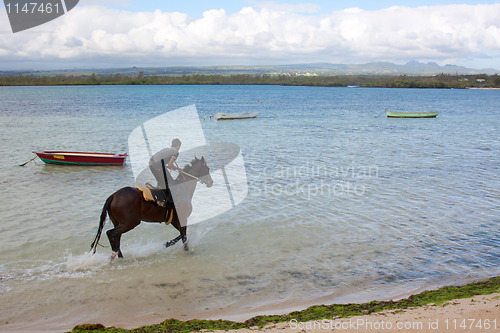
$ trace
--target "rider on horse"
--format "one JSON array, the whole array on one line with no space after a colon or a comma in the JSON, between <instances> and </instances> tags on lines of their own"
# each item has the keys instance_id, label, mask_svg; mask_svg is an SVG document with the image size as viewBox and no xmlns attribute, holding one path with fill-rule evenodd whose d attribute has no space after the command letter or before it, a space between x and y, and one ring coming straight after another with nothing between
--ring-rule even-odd
<instances>
[{"instance_id":1,"label":"rider on horse","mask_svg":"<svg viewBox=\"0 0 500 333\"><path fill-rule=\"evenodd\" d=\"M151 157L149 161L149 165L150 169L158 183L157 187L165 191L165 198L158 201L158 205L164 206L167 204L173 206L172 193L171 195L170 187L174 184L174 180L169 171L167 170L176 170L182 173L182 170L174 164L178 157L181 145L181 141L177 138L172 140L171 147L163 149Z\"/></svg>"}]
</instances>

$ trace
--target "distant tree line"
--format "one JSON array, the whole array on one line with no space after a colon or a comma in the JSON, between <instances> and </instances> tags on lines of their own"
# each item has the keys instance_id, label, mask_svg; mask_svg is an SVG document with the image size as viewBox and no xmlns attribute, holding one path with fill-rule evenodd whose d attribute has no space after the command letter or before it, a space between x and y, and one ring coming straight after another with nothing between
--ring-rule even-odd
<instances>
[{"instance_id":1,"label":"distant tree line","mask_svg":"<svg viewBox=\"0 0 500 333\"><path fill-rule=\"evenodd\" d=\"M440 88L447 89L454 88L458 89L475 88L500 88L500 78L499 74L491 75L482 74L474 75L455 75L443 74L431 76L383 75L341 75L323 76L278 74L280 75L262 74L250 75L246 74L228 75L205 75L197 74L177 76L145 75L142 71L138 75L128 76L119 74L99 75L94 74L88 75L62 75L46 76L20 75L0 76L0 86L41 86L64 85L272 85L295 86L340 87L354 86L367 87L408 88Z\"/></svg>"}]
</instances>

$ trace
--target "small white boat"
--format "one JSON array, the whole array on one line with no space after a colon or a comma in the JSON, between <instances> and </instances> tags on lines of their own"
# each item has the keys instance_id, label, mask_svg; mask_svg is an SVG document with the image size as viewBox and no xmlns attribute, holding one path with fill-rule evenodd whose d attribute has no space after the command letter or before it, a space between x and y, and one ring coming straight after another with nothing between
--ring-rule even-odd
<instances>
[{"instance_id":1,"label":"small white boat","mask_svg":"<svg viewBox=\"0 0 500 333\"><path fill-rule=\"evenodd\" d=\"M219 120L226 120L243 119L256 118L258 114L258 112L240 113L223 113L217 112L219 113L215 113L216 119Z\"/></svg>"},{"instance_id":2,"label":"small white boat","mask_svg":"<svg viewBox=\"0 0 500 333\"><path fill-rule=\"evenodd\" d=\"M388 118L434 118L440 113L436 111L434 112L402 112L392 111L386 110L385 112Z\"/></svg>"}]
</instances>

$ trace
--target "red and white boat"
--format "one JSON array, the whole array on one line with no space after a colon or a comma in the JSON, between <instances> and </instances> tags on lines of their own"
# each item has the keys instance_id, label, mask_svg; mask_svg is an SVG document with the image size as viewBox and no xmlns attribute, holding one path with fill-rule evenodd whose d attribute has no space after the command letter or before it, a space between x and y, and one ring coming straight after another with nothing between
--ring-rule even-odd
<instances>
[{"instance_id":1,"label":"red and white boat","mask_svg":"<svg viewBox=\"0 0 500 333\"><path fill-rule=\"evenodd\" d=\"M123 165L127 157L127 153L105 153L83 152L55 151L35 151L34 153L44 162L50 164L75 165Z\"/></svg>"}]
</instances>

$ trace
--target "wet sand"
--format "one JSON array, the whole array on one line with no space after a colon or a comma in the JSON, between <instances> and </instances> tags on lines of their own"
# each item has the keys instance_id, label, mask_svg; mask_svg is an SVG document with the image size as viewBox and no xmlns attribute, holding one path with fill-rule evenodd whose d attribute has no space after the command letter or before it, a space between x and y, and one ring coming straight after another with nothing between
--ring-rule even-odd
<instances>
[{"instance_id":1,"label":"wet sand","mask_svg":"<svg viewBox=\"0 0 500 333\"><path fill-rule=\"evenodd\" d=\"M286 333L309 333L338 331L343 332L486 332L500 332L500 293L488 295L479 295L474 297L448 301L438 306L430 304L426 306L401 310L393 310L362 316L305 322L294 321L269 325L261 329L256 327L251 330L245 329L240 330L220 331L207 330L206 332L222 332L245 333L249 332ZM75 325L86 323L100 323L108 327L113 326L121 328L131 329L159 323L168 318L175 318L184 321L194 319L223 319L237 321L243 321L259 314L283 314L306 308L306 304L276 304L272 306L265 306L250 312L237 312L231 311L230 307L203 313L150 313L137 316L131 315L117 309L113 316L100 317L82 313L69 321L67 317L57 318L45 318L36 322L3 324L0 328L2 332L30 333L39 332L70 332Z\"/></svg>"},{"instance_id":2,"label":"wet sand","mask_svg":"<svg viewBox=\"0 0 500 333\"><path fill-rule=\"evenodd\" d=\"M226 331L205 331L219 333L225 332L242 333L256 332L277 333L294 333L345 332L472 332L500 332L500 293L477 296L468 298L449 301L440 306L430 305L402 310L391 310L364 316L358 316L347 318L306 322L298 322L294 321L267 326L261 329L256 328L251 330L247 329Z\"/></svg>"},{"instance_id":3,"label":"wet sand","mask_svg":"<svg viewBox=\"0 0 500 333\"><path fill-rule=\"evenodd\" d=\"M349 318L303 322L294 321L269 325L261 329L257 328L225 331L218 331L206 330L205 332L220 333L224 332L241 333L258 332L275 333L313 333L337 331L342 332L383 332L387 331L402 332L500 332L500 293L476 296L474 297L449 301L440 306L430 305L402 310L391 310L364 316L357 316ZM1 331L10 332L64 332L72 329L64 325L47 322L43 324L39 322L28 325L3 326ZM161 314L152 314L141 318L136 318L132 321L126 320L119 320L112 325L116 327L131 328L163 321ZM186 320L191 318L178 318Z\"/></svg>"}]
</instances>

